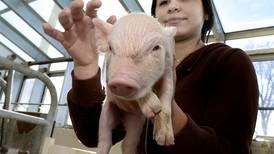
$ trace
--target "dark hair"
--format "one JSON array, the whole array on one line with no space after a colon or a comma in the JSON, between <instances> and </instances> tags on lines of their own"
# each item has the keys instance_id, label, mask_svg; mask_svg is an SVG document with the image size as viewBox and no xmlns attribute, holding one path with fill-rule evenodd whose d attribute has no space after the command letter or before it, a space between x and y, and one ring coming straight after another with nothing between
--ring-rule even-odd
<instances>
[{"instance_id":1,"label":"dark hair","mask_svg":"<svg viewBox=\"0 0 274 154\"><path fill-rule=\"evenodd\" d=\"M201 39L203 42L207 42L208 40L209 35L210 31L212 28L214 23L214 19L213 10L212 0L202 0L202 2L205 13L207 13L208 17L208 20L205 20L205 21L202 28L201 35ZM151 15L154 16L155 16L156 4L157 0L153 0L152 2L151 11Z\"/></svg>"}]
</instances>

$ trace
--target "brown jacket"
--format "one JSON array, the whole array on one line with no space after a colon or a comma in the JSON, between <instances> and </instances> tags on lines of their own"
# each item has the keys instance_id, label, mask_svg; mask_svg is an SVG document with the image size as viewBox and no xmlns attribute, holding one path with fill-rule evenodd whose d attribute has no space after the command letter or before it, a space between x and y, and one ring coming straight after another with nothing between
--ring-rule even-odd
<instances>
[{"instance_id":1,"label":"brown jacket","mask_svg":"<svg viewBox=\"0 0 274 154\"><path fill-rule=\"evenodd\" d=\"M158 146L152 138L152 123L148 124L147 148L146 150L148 154L236 154L248 154L256 122L258 103L258 88L256 76L253 66L249 58L242 50L233 48L220 43L216 43L201 48L188 56L176 67L177 79L175 95L175 99L180 108L188 115L188 121L186 126L175 138L175 145L168 147ZM72 88L68 94L68 102L70 114L74 129L81 142L87 146L92 147L97 146L97 141L98 125L101 108L101 104L104 98L104 92L101 87L100 82L100 75L99 72L95 77L87 80L78 80L74 78ZM113 132L113 144L122 139L125 133L123 127L119 126ZM145 135L144 131L139 146L140 153L144 153Z\"/></svg>"}]
</instances>

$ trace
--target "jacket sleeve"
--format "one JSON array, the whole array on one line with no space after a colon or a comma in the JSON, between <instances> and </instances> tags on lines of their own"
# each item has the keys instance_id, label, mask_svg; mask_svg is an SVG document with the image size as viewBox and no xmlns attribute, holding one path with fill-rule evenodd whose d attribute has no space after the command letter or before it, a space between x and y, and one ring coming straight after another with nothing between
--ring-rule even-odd
<instances>
[{"instance_id":1,"label":"jacket sleeve","mask_svg":"<svg viewBox=\"0 0 274 154\"><path fill-rule=\"evenodd\" d=\"M72 122L73 127L77 137L85 146L90 147L96 147L98 140L98 131L100 112L101 114L102 103L105 97L104 91L100 83L100 71L98 71L97 75L92 78L85 80L79 80L75 78L72 71L72 89L68 93L67 97L70 117ZM115 143L122 139L124 135L124 129L120 126L113 130L113 143Z\"/></svg>"},{"instance_id":2,"label":"jacket sleeve","mask_svg":"<svg viewBox=\"0 0 274 154\"><path fill-rule=\"evenodd\" d=\"M204 125L199 125L188 115L188 120L187 124L175 138L175 145L168 148L173 154L187 152L185 153L222 154L248 154L250 151L250 146L255 127L257 114L258 102L258 88L256 74L252 64L247 55L241 51L237 51L230 55L222 64L218 73L220 76L215 77L215 84L212 89L208 89L212 93L208 96L206 110L204 114Z\"/></svg>"}]
</instances>

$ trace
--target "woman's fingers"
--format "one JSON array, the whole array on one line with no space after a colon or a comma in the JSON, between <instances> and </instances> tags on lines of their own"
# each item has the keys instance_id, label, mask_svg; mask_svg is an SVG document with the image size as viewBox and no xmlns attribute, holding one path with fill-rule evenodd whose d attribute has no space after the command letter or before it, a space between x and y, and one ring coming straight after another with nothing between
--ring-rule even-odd
<instances>
[{"instance_id":1,"label":"woman's fingers","mask_svg":"<svg viewBox=\"0 0 274 154\"><path fill-rule=\"evenodd\" d=\"M62 25L65 30L65 31L70 30L73 24L71 13L71 9L67 8L65 8L60 12L59 17L59 21L61 25Z\"/></svg>"},{"instance_id":2,"label":"woman's fingers","mask_svg":"<svg viewBox=\"0 0 274 154\"><path fill-rule=\"evenodd\" d=\"M88 2L86 8L86 15L87 15L92 18L97 17L97 10L101 5L102 4L100 0L92 0Z\"/></svg>"},{"instance_id":3,"label":"woman's fingers","mask_svg":"<svg viewBox=\"0 0 274 154\"><path fill-rule=\"evenodd\" d=\"M43 25L43 29L45 33L58 41L62 43L64 40L64 34L61 32L55 29L48 23L44 23Z\"/></svg>"},{"instance_id":4,"label":"woman's fingers","mask_svg":"<svg viewBox=\"0 0 274 154\"><path fill-rule=\"evenodd\" d=\"M84 15L83 10L84 2L81 0L76 0L75 2L74 0L71 6L71 14L73 21L78 21L82 19L83 19Z\"/></svg>"}]
</instances>

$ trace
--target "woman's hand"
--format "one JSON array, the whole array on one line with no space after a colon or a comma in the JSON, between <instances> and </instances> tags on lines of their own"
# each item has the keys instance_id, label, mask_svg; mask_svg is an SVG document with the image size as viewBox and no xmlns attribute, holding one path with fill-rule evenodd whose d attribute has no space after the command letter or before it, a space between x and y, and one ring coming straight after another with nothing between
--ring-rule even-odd
<instances>
[{"instance_id":1,"label":"woman's hand","mask_svg":"<svg viewBox=\"0 0 274 154\"><path fill-rule=\"evenodd\" d=\"M67 50L70 55L74 61L74 72L75 76L79 79L85 79L89 78L93 76L97 73L98 69L98 59L96 43L95 38L95 32L94 26L92 20L93 18L97 17L97 10L101 5L101 0L95 0L89 1L86 8L86 12L83 12L84 1L80 0L72 1L70 8L66 8L61 11L59 15L59 21L63 27L65 31L63 32L59 31L51 26L49 23L45 23L43 26L44 31L50 36L59 41ZM111 23L115 20L115 16L113 16L108 19Z\"/></svg>"}]
</instances>

